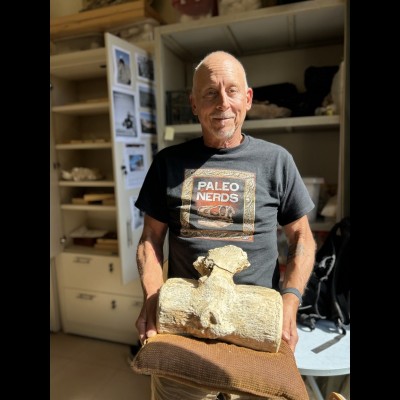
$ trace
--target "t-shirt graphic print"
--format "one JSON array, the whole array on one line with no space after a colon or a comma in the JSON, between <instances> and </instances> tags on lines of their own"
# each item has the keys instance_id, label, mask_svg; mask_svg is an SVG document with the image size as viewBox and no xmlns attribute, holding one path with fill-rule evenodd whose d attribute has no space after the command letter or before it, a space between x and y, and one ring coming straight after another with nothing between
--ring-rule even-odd
<instances>
[{"instance_id":1,"label":"t-shirt graphic print","mask_svg":"<svg viewBox=\"0 0 400 400\"><path fill-rule=\"evenodd\" d=\"M181 237L216 239L221 240L254 241L255 201L255 174L231 169L220 169L204 168L206 169L185 170L185 177L182 188L182 205L180 213L181 231Z\"/></svg>"}]
</instances>

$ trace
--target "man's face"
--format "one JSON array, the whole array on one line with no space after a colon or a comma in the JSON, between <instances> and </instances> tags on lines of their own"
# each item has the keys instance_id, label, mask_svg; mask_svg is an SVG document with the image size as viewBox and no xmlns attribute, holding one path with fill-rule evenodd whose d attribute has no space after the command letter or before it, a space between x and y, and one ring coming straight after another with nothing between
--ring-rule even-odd
<instances>
[{"instance_id":1,"label":"man's face","mask_svg":"<svg viewBox=\"0 0 400 400\"><path fill-rule=\"evenodd\" d=\"M211 58L200 67L196 75L192 94L190 98L193 112L198 117L203 129L203 135L208 136L212 135L217 140L225 141L231 138L235 133L240 136L242 127L247 111L251 106L253 93L251 88L246 88L245 76L240 64L229 58L219 55Z\"/></svg>"}]
</instances>

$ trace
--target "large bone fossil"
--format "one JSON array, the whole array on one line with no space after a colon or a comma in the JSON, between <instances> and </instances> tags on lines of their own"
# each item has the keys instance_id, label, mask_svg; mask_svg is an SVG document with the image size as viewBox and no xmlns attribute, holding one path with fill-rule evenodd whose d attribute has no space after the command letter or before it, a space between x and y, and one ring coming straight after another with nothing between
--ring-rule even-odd
<instances>
[{"instance_id":1,"label":"large bone fossil","mask_svg":"<svg viewBox=\"0 0 400 400\"><path fill-rule=\"evenodd\" d=\"M277 352L280 345L282 330L282 302L281 295L275 290L259 286L235 284L233 280L234 274L248 268L250 264L244 251L237 246L230 245L209 250L206 257L199 257L193 264L194 268L200 273L201 277L197 280L178 278L169 278L160 289L157 314L157 333L164 333L190 335L200 338L216 339L257 350L272 352Z\"/></svg>"}]
</instances>

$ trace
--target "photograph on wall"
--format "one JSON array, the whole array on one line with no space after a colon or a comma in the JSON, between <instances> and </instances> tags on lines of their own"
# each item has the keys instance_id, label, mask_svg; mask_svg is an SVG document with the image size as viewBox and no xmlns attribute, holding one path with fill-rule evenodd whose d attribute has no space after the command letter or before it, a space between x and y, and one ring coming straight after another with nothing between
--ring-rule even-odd
<instances>
[{"instance_id":1,"label":"photograph on wall","mask_svg":"<svg viewBox=\"0 0 400 400\"><path fill-rule=\"evenodd\" d=\"M132 81L131 64L131 58L130 53L123 50L113 45L114 70L115 74L115 84L125 87L133 87Z\"/></svg>"},{"instance_id":2,"label":"photograph on wall","mask_svg":"<svg viewBox=\"0 0 400 400\"><path fill-rule=\"evenodd\" d=\"M115 91L113 91L113 104L114 118L115 140L121 142L133 142L138 140L139 136L137 124L138 124L135 103L135 96L132 94Z\"/></svg>"},{"instance_id":3,"label":"photograph on wall","mask_svg":"<svg viewBox=\"0 0 400 400\"><path fill-rule=\"evenodd\" d=\"M155 135L156 133L156 118L154 113L150 112L146 112L142 111L144 112L140 112L140 128L141 134L147 135L145 134Z\"/></svg>"},{"instance_id":4,"label":"photograph on wall","mask_svg":"<svg viewBox=\"0 0 400 400\"><path fill-rule=\"evenodd\" d=\"M130 204L132 219L131 228L132 226L132 231L134 231L140 227L143 226L144 220L144 212L139 209L135 206L135 201L137 200L137 196L136 195L134 196L130 196L129 201L130 199Z\"/></svg>"},{"instance_id":5,"label":"photograph on wall","mask_svg":"<svg viewBox=\"0 0 400 400\"><path fill-rule=\"evenodd\" d=\"M126 144L124 150L124 157L126 168L126 174L125 187L128 191L128 189L140 188L142 186L145 176L148 164L146 146L143 142L143 144Z\"/></svg>"},{"instance_id":6,"label":"photograph on wall","mask_svg":"<svg viewBox=\"0 0 400 400\"><path fill-rule=\"evenodd\" d=\"M137 78L146 81L153 81L154 79L154 67L152 58L146 55L145 55L137 53L135 54L136 58L137 74Z\"/></svg>"},{"instance_id":7,"label":"photograph on wall","mask_svg":"<svg viewBox=\"0 0 400 400\"><path fill-rule=\"evenodd\" d=\"M154 89L148 84L140 83L139 82L137 86L138 88L139 104L140 108L150 108L154 110L156 109L155 96Z\"/></svg>"}]
</instances>

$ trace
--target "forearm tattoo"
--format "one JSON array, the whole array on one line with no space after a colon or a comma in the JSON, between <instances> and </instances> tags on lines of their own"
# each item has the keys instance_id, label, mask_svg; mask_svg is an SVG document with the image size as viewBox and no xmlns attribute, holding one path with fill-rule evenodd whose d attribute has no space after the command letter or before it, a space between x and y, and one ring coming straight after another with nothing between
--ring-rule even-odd
<instances>
[{"instance_id":1,"label":"forearm tattoo","mask_svg":"<svg viewBox=\"0 0 400 400\"><path fill-rule=\"evenodd\" d=\"M143 264L140 259L139 254L140 248L143 243L143 241L144 240L140 239L137 249L136 256L137 266L140 277L144 276L143 275L143 268L144 268Z\"/></svg>"},{"instance_id":2,"label":"forearm tattoo","mask_svg":"<svg viewBox=\"0 0 400 400\"><path fill-rule=\"evenodd\" d=\"M295 244L290 245L288 249L287 260L287 264L288 264L297 256L303 256L306 254L306 250L303 244L299 243L295 243Z\"/></svg>"},{"instance_id":3,"label":"forearm tattoo","mask_svg":"<svg viewBox=\"0 0 400 400\"><path fill-rule=\"evenodd\" d=\"M141 278L143 275L143 267L142 263L138 260L137 259L137 263L138 271Z\"/></svg>"}]
</instances>

